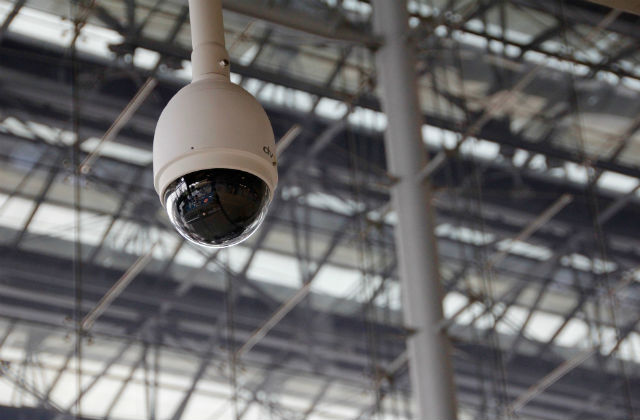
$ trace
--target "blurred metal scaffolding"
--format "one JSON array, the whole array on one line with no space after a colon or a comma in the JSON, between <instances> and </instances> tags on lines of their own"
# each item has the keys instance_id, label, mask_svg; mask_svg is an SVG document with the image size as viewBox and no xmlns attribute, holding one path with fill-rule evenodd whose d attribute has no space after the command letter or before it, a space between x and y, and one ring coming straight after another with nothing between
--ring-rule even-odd
<instances>
[{"instance_id":1,"label":"blurred metal scaffolding","mask_svg":"<svg viewBox=\"0 0 640 420\"><path fill-rule=\"evenodd\" d=\"M219 419L415 419L405 341L416 332L403 321L394 232L399 216L390 204L390 191L400 181L386 164L384 138L388 120L381 110L380 77L373 62L384 40L375 34L369 0L241 0L225 2L225 28L232 59L232 77L263 102L279 139L280 184L263 228L241 246L217 252L191 247L171 229L151 184L151 146L155 122L166 101L190 79L190 43L185 0L0 1L0 418ZM640 407L640 192L640 18L584 0L409 0L409 36L416 46L417 93L423 118L422 139L432 162L419 173L431 182L445 316L438 324L451 341L460 419L520 419L637 418ZM76 339L77 313L87 316L120 278L131 282L99 310L92 327ZM73 166L91 157L90 171L81 175ZM73 262L81 263L81 277L74 273ZM77 137L71 121L79 116Z\"/></svg>"}]
</instances>

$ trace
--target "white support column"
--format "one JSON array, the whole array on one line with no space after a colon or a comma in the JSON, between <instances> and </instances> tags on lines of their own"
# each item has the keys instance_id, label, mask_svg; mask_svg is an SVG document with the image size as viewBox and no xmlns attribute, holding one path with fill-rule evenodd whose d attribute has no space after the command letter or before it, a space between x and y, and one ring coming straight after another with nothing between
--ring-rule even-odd
<instances>
[{"instance_id":1,"label":"white support column","mask_svg":"<svg viewBox=\"0 0 640 420\"><path fill-rule=\"evenodd\" d=\"M193 82L213 74L223 75L229 78L229 56L225 46L224 27L222 9L222 0L189 0L189 8L192 42L193 51L192 56Z\"/></svg>"},{"instance_id":2,"label":"white support column","mask_svg":"<svg viewBox=\"0 0 640 420\"><path fill-rule=\"evenodd\" d=\"M418 99L414 47L409 37L408 16L405 0L373 0L374 26L376 33L384 38L384 43L375 56L383 109L388 117L388 126L385 137L388 170L400 180L392 189L392 203L398 217L395 234L399 273L402 288L404 319L407 327L415 329L416 333L408 339L409 366L413 393L417 408L415 418L421 420L455 420L457 416L449 342L438 326L443 317L442 304L443 295L440 280L437 250L434 233L433 210L431 203L431 190L428 180L421 180L420 172L427 162L427 155L421 136L422 117Z\"/></svg>"}]
</instances>

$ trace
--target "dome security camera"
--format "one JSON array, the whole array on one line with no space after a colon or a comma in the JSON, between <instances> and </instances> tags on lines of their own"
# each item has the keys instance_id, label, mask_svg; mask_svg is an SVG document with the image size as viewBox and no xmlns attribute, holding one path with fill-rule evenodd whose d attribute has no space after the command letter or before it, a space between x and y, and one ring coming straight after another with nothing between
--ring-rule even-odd
<instances>
[{"instance_id":1,"label":"dome security camera","mask_svg":"<svg viewBox=\"0 0 640 420\"><path fill-rule=\"evenodd\" d=\"M221 0L189 0L193 50L192 57L193 81L178 92L169 102L159 118L154 136L153 153L154 185L173 225L183 237L199 245L220 248L240 243L256 231L265 217L277 183L277 166L275 141L271 125L264 110L254 97L239 86L231 83L229 77L229 57L224 45Z\"/></svg>"}]
</instances>

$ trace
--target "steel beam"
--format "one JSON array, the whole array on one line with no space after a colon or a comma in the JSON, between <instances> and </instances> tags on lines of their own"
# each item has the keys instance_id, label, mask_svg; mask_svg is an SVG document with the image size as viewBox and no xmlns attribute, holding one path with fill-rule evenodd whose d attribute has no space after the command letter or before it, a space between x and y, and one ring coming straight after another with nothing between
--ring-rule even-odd
<instances>
[{"instance_id":1,"label":"steel beam","mask_svg":"<svg viewBox=\"0 0 640 420\"><path fill-rule=\"evenodd\" d=\"M636 0L589 0L589 1L608 7L639 15L640 15L640 3Z\"/></svg>"},{"instance_id":2,"label":"steel beam","mask_svg":"<svg viewBox=\"0 0 640 420\"><path fill-rule=\"evenodd\" d=\"M362 45L374 48L380 44L380 40L368 33L362 30L347 26L343 24L337 27L330 26L323 22L309 15L278 7L260 6L254 2L243 0L224 0L223 5L224 9L239 14L271 23L294 31L312 35L332 41Z\"/></svg>"}]
</instances>

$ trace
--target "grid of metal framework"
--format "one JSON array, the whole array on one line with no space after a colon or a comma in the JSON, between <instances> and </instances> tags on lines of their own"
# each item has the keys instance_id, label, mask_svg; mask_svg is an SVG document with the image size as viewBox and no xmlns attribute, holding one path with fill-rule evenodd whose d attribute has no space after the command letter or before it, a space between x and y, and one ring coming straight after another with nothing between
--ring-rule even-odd
<instances>
[{"instance_id":1,"label":"grid of metal framework","mask_svg":"<svg viewBox=\"0 0 640 420\"><path fill-rule=\"evenodd\" d=\"M394 213L387 203L394 176L386 171L382 138L387 119L380 111L373 58L380 41L370 30L371 7L366 0L225 0L225 30L232 61L232 79L258 97L269 114L277 138L290 142L280 155L280 185L263 228L243 245L215 253L186 244L170 227L151 183L151 147L155 121L166 102L190 78L190 42L186 0L0 0L0 417L58 419L73 417L115 419L413 419L403 339L412 333L403 326L393 244ZM573 0L410 0L410 36L416 40L424 141L433 162L424 170L434 183L441 270L445 291L443 327L453 340L455 377L461 419L520 419L636 418L640 409L640 221L640 18L591 3ZM123 275L134 280L79 336L78 323Z\"/></svg>"}]
</instances>

